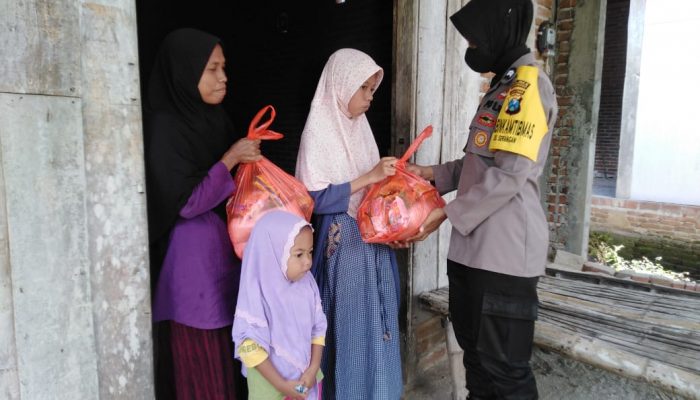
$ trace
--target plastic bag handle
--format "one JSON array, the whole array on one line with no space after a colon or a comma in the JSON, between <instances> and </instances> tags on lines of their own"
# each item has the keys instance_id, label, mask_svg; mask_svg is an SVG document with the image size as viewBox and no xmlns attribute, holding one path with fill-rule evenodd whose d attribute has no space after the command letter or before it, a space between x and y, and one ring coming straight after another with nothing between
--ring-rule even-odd
<instances>
[{"instance_id":1,"label":"plastic bag handle","mask_svg":"<svg viewBox=\"0 0 700 400\"><path fill-rule=\"evenodd\" d=\"M409 147L401 158L397 161L396 166L400 168L404 168L405 164L412 155L416 152L418 148L422 143L423 141L432 135L433 129L432 125L428 125L419 135Z\"/></svg>"},{"instance_id":2,"label":"plastic bag handle","mask_svg":"<svg viewBox=\"0 0 700 400\"><path fill-rule=\"evenodd\" d=\"M248 131L247 138L253 140L259 139L264 140L277 140L283 138L283 134L273 131L268 129L277 114L273 106L267 105L260 110L251 121ZM269 119L258 126L256 126L268 110L271 110L271 114Z\"/></svg>"}]
</instances>

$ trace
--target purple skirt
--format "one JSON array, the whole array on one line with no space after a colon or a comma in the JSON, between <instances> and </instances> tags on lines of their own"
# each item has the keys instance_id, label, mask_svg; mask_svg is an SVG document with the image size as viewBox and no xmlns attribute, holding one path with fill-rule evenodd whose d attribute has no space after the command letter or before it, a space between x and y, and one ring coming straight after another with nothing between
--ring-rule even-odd
<instances>
[{"instance_id":1,"label":"purple skirt","mask_svg":"<svg viewBox=\"0 0 700 400\"><path fill-rule=\"evenodd\" d=\"M231 335L231 326L209 330L198 329L170 321L170 341L172 354L174 385L177 399L209 399L236 400L236 368L234 364Z\"/></svg>"}]
</instances>

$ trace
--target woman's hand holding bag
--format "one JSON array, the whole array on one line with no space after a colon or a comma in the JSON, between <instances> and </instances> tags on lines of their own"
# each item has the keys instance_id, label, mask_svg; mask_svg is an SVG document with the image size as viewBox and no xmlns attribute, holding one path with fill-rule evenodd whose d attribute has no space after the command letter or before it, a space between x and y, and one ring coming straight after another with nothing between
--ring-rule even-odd
<instances>
[{"instance_id":1,"label":"woman's hand holding bag","mask_svg":"<svg viewBox=\"0 0 700 400\"><path fill-rule=\"evenodd\" d=\"M228 231L238 258L242 258L245 246L255 223L262 215L271 210L281 209L310 220L313 209L314 203L305 186L296 179L279 168L266 158L263 157L257 161L240 164L235 177L236 190L226 205L228 224ZM251 140L275 140L282 139L283 135L268 129L276 115L275 110L272 106L268 105L258 112L250 124L247 137ZM257 125L268 110L272 111L269 119L258 126Z\"/></svg>"}]
</instances>

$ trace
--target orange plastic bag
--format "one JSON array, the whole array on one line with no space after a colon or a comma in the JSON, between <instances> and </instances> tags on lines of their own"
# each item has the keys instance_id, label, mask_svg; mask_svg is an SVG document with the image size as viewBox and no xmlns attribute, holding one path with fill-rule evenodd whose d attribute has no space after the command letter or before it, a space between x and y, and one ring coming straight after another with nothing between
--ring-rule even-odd
<instances>
[{"instance_id":1,"label":"orange plastic bag","mask_svg":"<svg viewBox=\"0 0 700 400\"><path fill-rule=\"evenodd\" d=\"M362 239L368 243L385 243L407 239L417 234L421 225L433 209L445 206L445 201L428 181L407 171L405 167L406 162L425 139L432 135L432 126L427 126L396 164L396 174L385 179L373 185L363 199L358 210L357 219Z\"/></svg>"},{"instance_id":2,"label":"orange plastic bag","mask_svg":"<svg viewBox=\"0 0 700 400\"><path fill-rule=\"evenodd\" d=\"M314 203L306 188L303 184L264 157L260 160L252 163L240 164L235 177L236 190L227 203L226 207L228 223L228 230L236 255L241 259L247 242L254 225L260 217L270 210L282 209L304 218L310 220L313 209ZM258 112L250 124L247 135L248 139L276 140L281 139L284 135L267 129L274 119L276 115L274 107L268 105ZM268 110L272 110L270 119L256 127L263 116Z\"/></svg>"}]
</instances>

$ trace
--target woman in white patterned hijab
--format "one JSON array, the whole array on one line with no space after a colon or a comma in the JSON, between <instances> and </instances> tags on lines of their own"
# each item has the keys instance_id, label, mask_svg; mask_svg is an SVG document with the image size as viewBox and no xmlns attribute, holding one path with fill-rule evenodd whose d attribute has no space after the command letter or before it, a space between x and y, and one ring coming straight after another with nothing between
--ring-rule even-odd
<instances>
[{"instance_id":1,"label":"woman in white patterned hijab","mask_svg":"<svg viewBox=\"0 0 700 400\"><path fill-rule=\"evenodd\" d=\"M301 139L296 168L296 177L305 184L310 191L324 190L330 184L352 183L348 214L356 218L357 209L365 192L364 188L394 173L396 158L386 157L380 160L377 146L365 114L369 107L373 98L373 94L383 78L383 70L366 53L353 49L340 49L330 56L320 78Z\"/></svg>"},{"instance_id":2,"label":"woman in white patterned hijab","mask_svg":"<svg viewBox=\"0 0 700 400\"><path fill-rule=\"evenodd\" d=\"M402 381L398 320L400 299L399 274L394 251L387 245L366 243L362 240L357 221L357 210L367 186L395 173L396 157L379 158L377 146L365 114L373 99L373 94L383 77L383 70L365 53L351 49L341 49L331 55L322 73L302 136L295 175L307 186L315 200L314 212L316 233L312 271L317 281L322 298L321 302L328 321L328 330L321 364L324 374L323 399L347 398L351 392L353 398L397 400L401 397Z\"/></svg>"}]
</instances>

